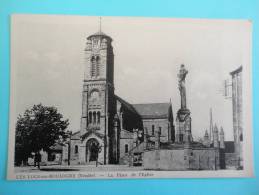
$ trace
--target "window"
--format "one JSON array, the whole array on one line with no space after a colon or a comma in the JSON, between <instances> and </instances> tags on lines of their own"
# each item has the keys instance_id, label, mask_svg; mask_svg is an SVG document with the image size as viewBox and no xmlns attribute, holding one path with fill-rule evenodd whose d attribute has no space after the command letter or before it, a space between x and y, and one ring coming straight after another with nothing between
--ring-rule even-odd
<instances>
[{"instance_id":1,"label":"window","mask_svg":"<svg viewBox=\"0 0 259 195\"><path fill-rule=\"evenodd\" d=\"M91 77L96 77L100 75L100 57L98 56L92 56L91 59Z\"/></svg>"},{"instance_id":2,"label":"window","mask_svg":"<svg viewBox=\"0 0 259 195\"><path fill-rule=\"evenodd\" d=\"M159 127L159 135L161 135L162 131L162 127Z\"/></svg>"},{"instance_id":3,"label":"window","mask_svg":"<svg viewBox=\"0 0 259 195\"><path fill-rule=\"evenodd\" d=\"M92 112L89 112L89 124L93 123L92 122Z\"/></svg>"},{"instance_id":4,"label":"window","mask_svg":"<svg viewBox=\"0 0 259 195\"><path fill-rule=\"evenodd\" d=\"M75 154L78 154L78 145L75 145L75 151L74 149Z\"/></svg>"},{"instance_id":5,"label":"window","mask_svg":"<svg viewBox=\"0 0 259 195\"><path fill-rule=\"evenodd\" d=\"M96 124L96 112L93 112L93 123Z\"/></svg>"},{"instance_id":6,"label":"window","mask_svg":"<svg viewBox=\"0 0 259 195\"><path fill-rule=\"evenodd\" d=\"M128 153L128 144L125 144L125 153Z\"/></svg>"},{"instance_id":7,"label":"window","mask_svg":"<svg viewBox=\"0 0 259 195\"><path fill-rule=\"evenodd\" d=\"M96 76L99 76L100 74L100 58L98 55L96 58Z\"/></svg>"},{"instance_id":8,"label":"window","mask_svg":"<svg viewBox=\"0 0 259 195\"><path fill-rule=\"evenodd\" d=\"M100 112L98 110L97 115L97 123L100 124Z\"/></svg>"},{"instance_id":9,"label":"window","mask_svg":"<svg viewBox=\"0 0 259 195\"><path fill-rule=\"evenodd\" d=\"M152 135L156 134L155 133L155 128L153 124L152 126Z\"/></svg>"},{"instance_id":10,"label":"window","mask_svg":"<svg viewBox=\"0 0 259 195\"><path fill-rule=\"evenodd\" d=\"M98 39L94 39L93 41L93 45L96 46L98 45Z\"/></svg>"},{"instance_id":11,"label":"window","mask_svg":"<svg viewBox=\"0 0 259 195\"><path fill-rule=\"evenodd\" d=\"M92 56L91 61L91 77L94 77L96 74L96 60L95 56Z\"/></svg>"}]
</instances>

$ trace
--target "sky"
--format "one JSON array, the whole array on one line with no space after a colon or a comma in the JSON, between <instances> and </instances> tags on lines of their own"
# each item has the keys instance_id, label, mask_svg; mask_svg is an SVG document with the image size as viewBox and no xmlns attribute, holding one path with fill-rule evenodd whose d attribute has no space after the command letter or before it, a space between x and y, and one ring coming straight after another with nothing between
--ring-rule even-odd
<instances>
[{"instance_id":1,"label":"sky","mask_svg":"<svg viewBox=\"0 0 259 195\"><path fill-rule=\"evenodd\" d=\"M171 99L174 116L180 107L180 98L177 75L181 64L184 64L188 72L186 79L187 107L191 110L193 138L197 139L204 136L205 129L209 129L209 111L212 107L213 121L218 127L223 126L226 140L233 140L232 102L230 98L225 98L222 91L224 79L231 83L230 72L242 65L249 66L250 52L250 22L243 20L223 20L156 18L118 17L102 17L101 27L103 32L112 37L114 50L114 63L115 93L130 103L146 103L167 102ZM86 38L100 29L99 17L54 15L13 15L11 21L11 71L12 87L11 91L13 108L12 113L16 117L35 104L41 103L47 106L56 106L63 116L70 121L69 130L76 131L80 129L80 125L83 77L85 69L85 56L84 49L86 45Z\"/></svg>"}]
</instances>

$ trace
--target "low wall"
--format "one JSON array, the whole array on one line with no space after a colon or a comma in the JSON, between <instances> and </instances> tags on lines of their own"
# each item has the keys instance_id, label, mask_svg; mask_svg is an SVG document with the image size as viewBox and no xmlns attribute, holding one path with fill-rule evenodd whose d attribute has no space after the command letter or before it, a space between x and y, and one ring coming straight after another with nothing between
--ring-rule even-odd
<instances>
[{"instance_id":1,"label":"low wall","mask_svg":"<svg viewBox=\"0 0 259 195\"><path fill-rule=\"evenodd\" d=\"M225 153L225 157L226 161L225 159L227 169L228 168L232 168L230 167L235 168L236 167L238 162L237 162L235 153Z\"/></svg>"},{"instance_id":2,"label":"low wall","mask_svg":"<svg viewBox=\"0 0 259 195\"><path fill-rule=\"evenodd\" d=\"M163 170L212 170L219 169L219 151L213 148L191 149L187 149L181 148L183 149L166 149L145 151L143 154L143 163L144 169Z\"/></svg>"}]
</instances>

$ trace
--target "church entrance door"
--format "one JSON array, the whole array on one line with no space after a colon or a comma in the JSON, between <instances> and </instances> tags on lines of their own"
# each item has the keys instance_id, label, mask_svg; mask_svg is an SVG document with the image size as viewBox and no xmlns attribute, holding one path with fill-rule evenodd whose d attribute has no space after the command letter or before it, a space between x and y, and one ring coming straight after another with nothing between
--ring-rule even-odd
<instances>
[{"instance_id":1,"label":"church entrance door","mask_svg":"<svg viewBox=\"0 0 259 195\"><path fill-rule=\"evenodd\" d=\"M99 144L97 140L93 138L92 138L88 140L86 144L86 162L89 163L93 161L96 161L98 158L99 148Z\"/></svg>"}]
</instances>

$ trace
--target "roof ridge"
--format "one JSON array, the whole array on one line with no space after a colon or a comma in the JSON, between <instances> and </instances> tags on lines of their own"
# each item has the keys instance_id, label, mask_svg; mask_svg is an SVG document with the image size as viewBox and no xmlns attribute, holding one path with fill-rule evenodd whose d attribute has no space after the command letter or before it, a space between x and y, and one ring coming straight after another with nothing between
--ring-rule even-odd
<instances>
[{"instance_id":1,"label":"roof ridge","mask_svg":"<svg viewBox=\"0 0 259 195\"><path fill-rule=\"evenodd\" d=\"M81 130L78 130L72 133L72 135L74 135L81 132L79 131Z\"/></svg>"},{"instance_id":2,"label":"roof ridge","mask_svg":"<svg viewBox=\"0 0 259 195\"><path fill-rule=\"evenodd\" d=\"M130 107L131 110L138 114L139 114L135 108L134 108L133 104L128 103L127 101L118 96L119 95L114 94L114 95L118 100L123 102L126 106Z\"/></svg>"},{"instance_id":3,"label":"roof ridge","mask_svg":"<svg viewBox=\"0 0 259 195\"><path fill-rule=\"evenodd\" d=\"M170 102L156 102L152 103L135 103L131 105L139 105L152 104L170 104Z\"/></svg>"}]
</instances>

